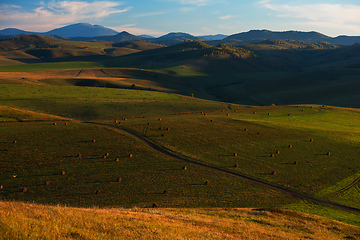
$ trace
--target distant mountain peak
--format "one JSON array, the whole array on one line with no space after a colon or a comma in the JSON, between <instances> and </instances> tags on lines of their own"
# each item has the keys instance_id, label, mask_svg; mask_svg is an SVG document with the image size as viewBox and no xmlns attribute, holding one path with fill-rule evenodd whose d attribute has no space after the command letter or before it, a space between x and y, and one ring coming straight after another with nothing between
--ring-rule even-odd
<instances>
[{"instance_id":1,"label":"distant mountain peak","mask_svg":"<svg viewBox=\"0 0 360 240\"><path fill-rule=\"evenodd\" d=\"M89 37L106 36L110 36L118 34L118 32L112 29L108 28L98 25L94 25L87 23L77 23L75 24L74 24L59 28L52 30L46 33L46 34L53 35L59 35L65 37Z\"/></svg>"}]
</instances>

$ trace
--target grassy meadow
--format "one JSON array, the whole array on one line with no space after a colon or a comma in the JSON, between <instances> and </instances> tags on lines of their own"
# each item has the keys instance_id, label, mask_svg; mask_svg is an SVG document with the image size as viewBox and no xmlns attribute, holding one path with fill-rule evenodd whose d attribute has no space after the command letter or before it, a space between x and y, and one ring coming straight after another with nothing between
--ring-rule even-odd
<instances>
[{"instance_id":1,"label":"grassy meadow","mask_svg":"<svg viewBox=\"0 0 360 240\"><path fill-rule=\"evenodd\" d=\"M357 70L333 69L330 76L321 71L300 73L288 68L270 68L266 64L256 71L260 60L248 50L223 46L214 48L203 44L190 42L167 48L151 49L159 46L91 44L94 52L107 48L114 52L134 48L138 53L122 56L100 56L83 60L78 56L53 58L49 61L0 66L0 232L4 239L47 238L117 239L116 233L121 232L124 238L202 239L215 238L290 239L307 238L320 239L359 238L360 214L314 203L242 178L233 173L323 200L359 209L360 167L358 160L360 153L360 111L355 108L334 107L317 103L319 82L308 88L284 83L290 79L311 83L320 76L319 81L330 82L328 99L344 99L343 104L353 101L357 87L350 90L351 94L332 97L331 92L338 88L341 80L356 85ZM158 148L194 162L180 161L150 147L139 139L150 142ZM305 93L310 104L291 104L278 106L272 103L298 102L298 96ZM288 42L278 44L280 49L304 44ZM85 50L84 42L74 46L79 50ZM281 95L287 91L295 91L293 96ZM167 62L166 56L176 56L172 62ZM62 42L50 42L63 48ZM135 62L140 63L138 69L131 65ZM264 46L252 46L260 51Z\"/></svg>"}]
</instances>

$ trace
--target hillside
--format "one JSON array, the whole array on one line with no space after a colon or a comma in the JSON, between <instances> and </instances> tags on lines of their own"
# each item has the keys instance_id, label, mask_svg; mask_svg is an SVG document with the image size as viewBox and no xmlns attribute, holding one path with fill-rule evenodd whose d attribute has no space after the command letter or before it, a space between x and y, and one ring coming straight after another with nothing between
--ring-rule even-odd
<instances>
[{"instance_id":1,"label":"hillside","mask_svg":"<svg viewBox=\"0 0 360 240\"><path fill-rule=\"evenodd\" d=\"M84 209L56 206L46 206L34 204L27 204L12 202L0 202L0 223L2 227L0 231L1 239L39 238L44 239L112 239L120 237L126 239L217 239L221 238L232 239L298 239L298 237L316 239L357 239L360 233L358 228L321 217L313 216L296 212L272 209L134 209L100 209L94 208Z\"/></svg>"}]
</instances>

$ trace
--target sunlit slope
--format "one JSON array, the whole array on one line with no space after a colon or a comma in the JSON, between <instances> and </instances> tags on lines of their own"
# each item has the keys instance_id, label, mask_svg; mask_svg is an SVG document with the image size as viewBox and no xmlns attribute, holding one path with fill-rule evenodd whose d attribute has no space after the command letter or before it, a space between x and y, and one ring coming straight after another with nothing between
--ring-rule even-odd
<instances>
[{"instance_id":1,"label":"sunlit slope","mask_svg":"<svg viewBox=\"0 0 360 240\"><path fill-rule=\"evenodd\" d=\"M133 239L225 239L297 239L301 238L322 239L357 239L360 233L358 227L340 223L329 219L296 212L270 209L95 209L85 209L55 206L46 206L34 204L26 204L14 202L0 202L1 239L39 238L44 239L76 239L80 238L93 239L112 239L116 238Z\"/></svg>"}]
</instances>

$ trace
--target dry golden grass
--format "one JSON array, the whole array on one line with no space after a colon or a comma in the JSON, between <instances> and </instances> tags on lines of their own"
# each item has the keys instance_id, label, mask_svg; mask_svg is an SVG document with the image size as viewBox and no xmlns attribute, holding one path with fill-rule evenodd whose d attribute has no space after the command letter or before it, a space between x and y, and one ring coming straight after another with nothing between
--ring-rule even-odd
<instances>
[{"instance_id":1,"label":"dry golden grass","mask_svg":"<svg viewBox=\"0 0 360 240\"><path fill-rule=\"evenodd\" d=\"M97 208L85 209L56 206L48 206L33 204L13 202L0 202L0 239L339 239L343 238L356 239L360 238L360 231L358 227L348 225L323 218L291 211L277 210L233 209L101 209Z\"/></svg>"}]
</instances>

